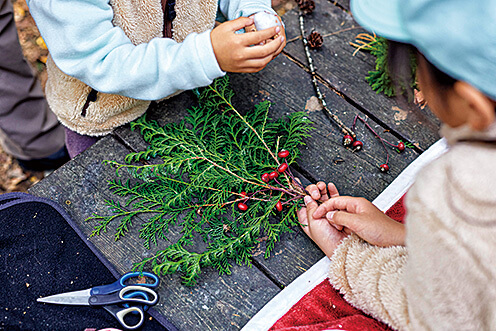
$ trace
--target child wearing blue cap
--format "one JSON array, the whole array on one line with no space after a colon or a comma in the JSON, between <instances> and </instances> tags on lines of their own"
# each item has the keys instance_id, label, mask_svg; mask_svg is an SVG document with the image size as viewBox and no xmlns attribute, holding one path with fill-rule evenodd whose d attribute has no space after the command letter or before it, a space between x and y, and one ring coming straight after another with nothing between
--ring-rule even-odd
<instances>
[{"instance_id":1,"label":"child wearing blue cap","mask_svg":"<svg viewBox=\"0 0 496 331\"><path fill-rule=\"evenodd\" d=\"M298 215L304 230L318 245L331 260L330 281L350 303L397 330L496 330L496 173L494 169L496 162L496 0L465 1L459 0L351 0L351 8L355 19L365 28L391 40L390 50L396 54L409 45L418 56L417 76L419 85L432 111L443 123L441 130L450 147L448 152L423 169L406 196L406 225L395 222L363 198L340 196L334 185L320 182L307 188L311 195L305 197L306 207L301 209ZM393 58L389 69L397 67Z\"/></svg>"},{"instance_id":2,"label":"child wearing blue cap","mask_svg":"<svg viewBox=\"0 0 496 331\"><path fill-rule=\"evenodd\" d=\"M285 33L282 24L258 31L242 34L237 32L246 28L250 31L255 21L251 16L261 12L268 12L281 21L272 8L269 0L27 0L30 11L50 52L47 62L48 78L45 93L50 107L67 130L67 146L72 157L101 136L108 134L115 128L141 116L149 106L151 100L162 100L183 91L207 85L227 72L258 72L280 53L285 45ZM214 28L218 13L229 20Z\"/></svg>"}]
</instances>

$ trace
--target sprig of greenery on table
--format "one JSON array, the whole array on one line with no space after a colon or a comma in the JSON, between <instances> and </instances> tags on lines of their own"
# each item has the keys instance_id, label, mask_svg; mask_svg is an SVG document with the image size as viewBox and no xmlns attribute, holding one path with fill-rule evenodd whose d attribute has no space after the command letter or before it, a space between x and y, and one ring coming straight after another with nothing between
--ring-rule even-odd
<instances>
[{"instance_id":1,"label":"sprig of greenery on table","mask_svg":"<svg viewBox=\"0 0 496 331\"><path fill-rule=\"evenodd\" d=\"M149 145L146 150L126 155L125 164L113 161L105 161L116 168L117 176L120 169L127 169L136 180L130 181L113 180L108 183L112 192L128 199L124 205L114 200L105 201L112 214L105 216L96 214L87 220L98 221L91 236L107 231L112 221L119 220L115 235L115 241L124 236L133 222L141 220L144 213L153 216L142 221L140 235L146 248L168 239L170 227L180 228L180 238L155 254L134 265L133 270L142 270L150 265L155 273L160 274L180 272L185 285L195 285L203 267L212 266L222 274L230 274L231 263L251 265L252 253L262 239L266 239L265 258L269 256L281 233L290 231L298 224L296 213L302 194L302 188L293 181L290 172L282 173L278 180L267 183L261 180L261 175L278 167L284 161L277 156L277 151L284 149L289 151L288 164L294 163L300 154L299 149L312 127L308 119L300 112L293 113L286 118L273 121L268 117L270 102L264 100L243 116L231 103L234 93L229 87L228 76L217 80L199 93L199 105L188 110L188 116L179 123L171 123L162 127L144 116L131 123L132 129L140 131L144 139ZM241 212L236 206L241 202L246 202L248 209ZM279 213L275 207L279 199L285 208ZM198 249L198 242L203 238L203 249Z\"/></svg>"}]
</instances>

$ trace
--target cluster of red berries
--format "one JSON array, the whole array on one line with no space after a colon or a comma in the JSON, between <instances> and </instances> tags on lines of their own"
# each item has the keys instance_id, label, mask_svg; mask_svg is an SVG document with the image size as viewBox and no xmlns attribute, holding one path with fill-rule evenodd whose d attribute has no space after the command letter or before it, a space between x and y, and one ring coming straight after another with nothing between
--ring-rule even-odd
<instances>
[{"instance_id":1,"label":"cluster of red berries","mask_svg":"<svg viewBox=\"0 0 496 331\"><path fill-rule=\"evenodd\" d=\"M284 161L283 163L279 165L277 169L271 172L262 174L260 179L267 184L270 180L276 179L280 173L284 173L288 168L288 164ZM250 198L245 191L241 191L241 195L247 198L237 204L239 211L246 211L248 208L247 202ZM285 150L278 151L278 157L285 159L289 156L289 151ZM283 211L283 205L281 201L278 201L275 207L278 212Z\"/></svg>"},{"instance_id":2,"label":"cluster of red berries","mask_svg":"<svg viewBox=\"0 0 496 331\"><path fill-rule=\"evenodd\" d=\"M386 143L391 146L396 148L399 153L400 153L406 149L405 142L399 141L397 145L393 144L382 138L366 123L363 119L356 115L353 125L353 129L355 128L356 120L358 119L362 121L370 131L372 131L375 136L380 139L386 151L387 158L385 163L380 165L379 166L380 171L385 173L389 171L389 167L388 163L389 159L389 154L385 146ZM363 147L363 142L354 138L352 135L348 134L343 137L343 146L351 148L355 151L360 151Z\"/></svg>"}]
</instances>

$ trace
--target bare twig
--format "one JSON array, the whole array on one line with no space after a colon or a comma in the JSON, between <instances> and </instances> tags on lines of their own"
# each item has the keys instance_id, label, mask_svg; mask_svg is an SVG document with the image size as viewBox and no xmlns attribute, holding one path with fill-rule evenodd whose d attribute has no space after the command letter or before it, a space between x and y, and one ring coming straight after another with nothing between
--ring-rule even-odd
<instances>
[{"instance_id":1,"label":"bare twig","mask_svg":"<svg viewBox=\"0 0 496 331\"><path fill-rule=\"evenodd\" d=\"M303 15L300 10L299 18L301 37L303 41L305 52L309 66L310 71L314 88L316 92L317 96L321 103L324 111L328 117L332 120L340 127L343 134L348 134L355 138L356 134L341 121L338 116L333 113L328 109L327 104L323 96L317 83L315 70L311 56L309 50L308 41L305 36L304 21Z\"/></svg>"}]
</instances>

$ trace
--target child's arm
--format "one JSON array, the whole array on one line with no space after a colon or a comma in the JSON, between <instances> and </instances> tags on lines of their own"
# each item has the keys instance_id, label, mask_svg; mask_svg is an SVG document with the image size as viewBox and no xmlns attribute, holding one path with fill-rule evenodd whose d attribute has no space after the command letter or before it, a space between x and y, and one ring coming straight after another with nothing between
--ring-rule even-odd
<instances>
[{"instance_id":1,"label":"child's arm","mask_svg":"<svg viewBox=\"0 0 496 331\"><path fill-rule=\"evenodd\" d=\"M135 46L120 28L113 26L112 21L114 13L107 0L27 0L30 10L56 64L65 73L82 81L100 92L118 94L144 100L159 100L181 90L186 90L210 84L212 80L225 74L218 65L211 43L209 30L199 34L194 33L187 36L181 44L167 38L155 38L148 42Z\"/></svg>"},{"instance_id":2,"label":"child's arm","mask_svg":"<svg viewBox=\"0 0 496 331\"><path fill-rule=\"evenodd\" d=\"M364 240L373 245L385 247L405 244L405 229L404 225L390 218L381 211L369 201L363 198L344 196L327 200L316 209L313 215L314 218L321 218L325 217L331 225L343 227L347 233L354 233Z\"/></svg>"},{"instance_id":3,"label":"child's arm","mask_svg":"<svg viewBox=\"0 0 496 331\"><path fill-rule=\"evenodd\" d=\"M369 217L385 215L364 199L354 199L350 201L350 197L341 197L333 184L327 186L322 181L314 185L307 186L307 190L312 196L305 196L306 207L298 211L298 216L305 232L324 252L331 260L331 267L329 277L331 283L344 297L351 304L396 329L406 329L409 323L407 299L404 292L403 275L407 259L406 248L402 246L382 247L374 246L362 240L355 234L348 235L350 228L343 228L343 224L338 225L332 224L324 217L333 200L339 200L345 202L351 202L349 206L333 205L342 207L354 212L358 217L356 222L340 222L357 229L356 224L367 222L367 211L371 211ZM317 201L311 198L319 199L325 207L320 211ZM381 239L379 243L386 244Z\"/></svg>"},{"instance_id":4,"label":"child's arm","mask_svg":"<svg viewBox=\"0 0 496 331\"><path fill-rule=\"evenodd\" d=\"M307 190L313 199L306 198L305 202L310 203L311 207L307 207L304 211L300 211L300 222L304 218L306 223L308 219L321 223L314 236L310 236L323 250L330 257L334 251L329 248L334 247L340 242L331 242L324 240L317 235L320 233L324 234L331 230L336 230L348 234L354 233L364 240L371 244L384 247L398 245L404 245L405 237L405 229L404 225L393 220L386 215L366 199L346 196L340 196L334 184L330 183L326 186L324 182L320 182L315 185L308 185ZM323 201L319 206L315 200Z\"/></svg>"}]
</instances>

